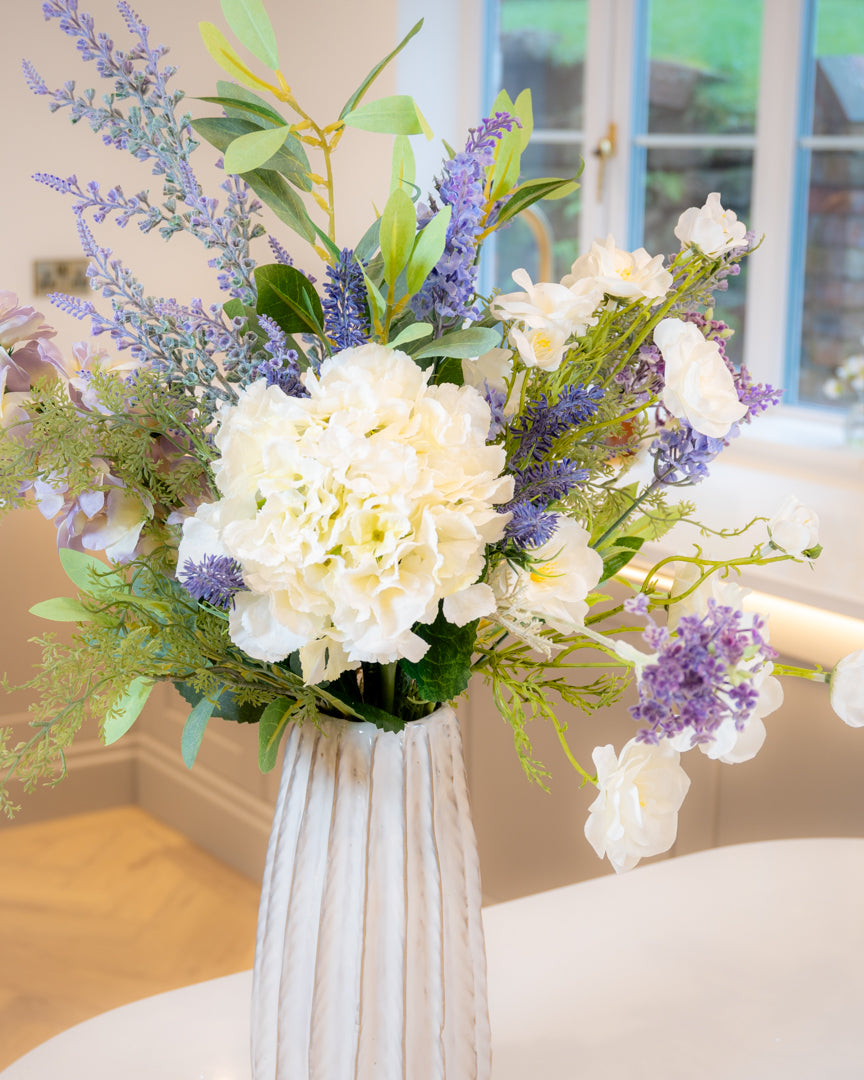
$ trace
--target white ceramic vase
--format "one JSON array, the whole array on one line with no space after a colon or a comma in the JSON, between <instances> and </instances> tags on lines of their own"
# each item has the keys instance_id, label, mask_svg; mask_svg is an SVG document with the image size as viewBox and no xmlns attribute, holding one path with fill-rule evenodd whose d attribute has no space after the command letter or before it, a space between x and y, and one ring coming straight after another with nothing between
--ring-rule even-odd
<instances>
[{"instance_id":1,"label":"white ceramic vase","mask_svg":"<svg viewBox=\"0 0 864 1080\"><path fill-rule=\"evenodd\" d=\"M311 722L292 729L287 738L281 784L267 857L258 925L252 1007L252 1080L488 1080L492 1068L478 858L468 799L460 731L453 710L446 707L394 734L364 723L328 719L319 731Z\"/></svg>"}]
</instances>

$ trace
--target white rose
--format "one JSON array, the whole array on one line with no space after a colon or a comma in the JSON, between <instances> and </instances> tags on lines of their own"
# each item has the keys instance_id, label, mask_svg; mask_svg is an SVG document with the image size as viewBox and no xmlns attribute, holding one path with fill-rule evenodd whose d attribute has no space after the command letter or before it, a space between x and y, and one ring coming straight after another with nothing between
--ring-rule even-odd
<instances>
[{"instance_id":1,"label":"white rose","mask_svg":"<svg viewBox=\"0 0 864 1080\"><path fill-rule=\"evenodd\" d=\"M851 727L864 727L864 650L857 650L842 659L836 666L830 676L830 703L836 714Z\"/></svg>"},{"instance_id":2,"label":"white rose","mask_svg":"<svg viewBox=\"0 0 864 1080\"><path fill-rule=\"evenodd\" d=\"M607 856L616 872L631 869L643 858L662 853L671 847L676 838L678 812L691 782L680 764L680 754L665 741L651 745L633 740L628 742L617 757L612 745L597 747L592 754L597 771L598 794L591 806L585 826L585 835L600 858Z\"/></svg>"},{"instance_id":3,"label":"white rose","mask_svg":"<svg viewBox=\"0 0 864 1080\"><path fill-rule=\"evenodd\" d=\"M643 247L631 252L618 248L611 234L603 244L595 240L588 253L578 258L571 267L571 273L562 279L562 284L572 288L584 279L590 279L602 293L627 300L642 299L651 301L659 299L666 295L672 283L672 275L663 266L663 255L650 256Z\"/></svg>"},{"instance_id":4,"label":"white rose","mask_svg":"<svg viewBox=\"0 0 864 1080\"><path fill-rule=\"evenodd\" d=\"M815 513L801 504L795 496L787 495L774 515L768 522L767 526L770 539L775 546L786 553L799 558L803 553L818 546L819 542L819 519Z\"/></svg>"},{"instance_id":5,"label":"white rose","mask_svg":"<svg viewBox=\"0 0 864 1080\"><path fill-rule=\"evenodd\" d=\"M490 313L505 321L516 320L529 329L547 329L553 326L561 330L566 338L574 334L584 334L585 330L597 320L591 318L603 299L602 291L595 286L573 290L559 283L533 283L525 269L518 269L512 273L513 281L523 286L524 292L504 294L495 297L490 304Z\"/></svg>"},{"instance_id":6,"label":"white rose","mask_svg":"<svg viewBox=\"0 0 864 1080\"><path fill-rule=\"evenodd\" d=\"M508 337L526 367L535 367L545 371L554 371L558 369L566 353L569 334L558 325L551 323L546 326L522 329L515 325L511 328Z\"/></svg>"},{"instance_id":7,"label":"white rose","mask_svg":"<svg viewBox=\"0 0 864 1080\"><path fill-rule=\"evenodd\" d=\"M687 421L693 429L709 437L721 438L728 434L731 427L747 413L747 406L739 401L732 376L715 341L708 341L694 324L673 317L660 321L654 332L654 341L663 356L665 366L663 404L673 416Z\"/></svg>"},{"instance_id":8,"label":"white rose","mask_svg":"<svg viewBox=\"0 0 864 1080\"><path fill-rule=\"evenodd\" d=\"M700 208L692 207L682 213L674 232L681 243L682 248L693 245L709 257L716 257L735 248L746 246L746 225L738 220L736 213L724 209L721 204L719 193L714 192L708 195L705 205Z\"/></svg>"},{"instance_id":9,"label":"white rose","mask_svg":"<svg viewBox=\"0 0 864 1080\"><path fill-rule=\"evenodd\" d=\"M586 598L599 581L603 565L601 556L588 545L589 533L574 520L563 518L551 540L529 552L536 561L530 571L515 569L505 562L499 563L490 580L490 585L496 597L499 613L517 621L540 619L547 625L564 633L569 633L583 624L588 608Z\"/></svg>"}]
</instances>

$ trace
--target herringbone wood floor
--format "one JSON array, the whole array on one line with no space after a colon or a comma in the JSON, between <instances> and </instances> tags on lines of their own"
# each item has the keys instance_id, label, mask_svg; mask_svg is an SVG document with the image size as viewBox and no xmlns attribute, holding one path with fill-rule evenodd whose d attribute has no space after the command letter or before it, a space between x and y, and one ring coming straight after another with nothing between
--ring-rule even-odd
<instances>
[{"instance_id":1,"label":"herringbone wood floor","mask_svg":"<svg viewBox=\"0 0 864 1080\"><path fill-rule=\"evenodd\" d=\"M170 989L252 967L259 884L243 877L140 809L130 806L0 830L0 1068L54 1034L107 1009Z\"/></svg>"}]
</instances>

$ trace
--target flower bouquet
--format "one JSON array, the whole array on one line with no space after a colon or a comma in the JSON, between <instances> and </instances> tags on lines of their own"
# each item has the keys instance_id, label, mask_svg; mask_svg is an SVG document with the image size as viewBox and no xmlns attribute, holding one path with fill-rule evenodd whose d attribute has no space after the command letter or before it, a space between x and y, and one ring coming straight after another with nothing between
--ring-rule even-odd
<instances>
[{"instance_id":1,"label":"flower bouquet","mask_svg":"<svg viewBox=\"0 0 864 1080\"><path fill-rule=\"evenodd\" d=\"M559 283L534 283L523 268L513 271L517 292L481 294L478 262L484 241L538 200L570 196L576 177L520 180L520 161L532 129L530 94L501 95L458 151L449 147L431 193L416 185L411 138L430 133L421 111L407 95L370 99L373 80L420 28L370 71L333 121L320 123L296 100L280 70L275 35L260 1L223 0L223 13L244 54L214 24L201 24L205 46L228 76L207 98L211 114L190 118L164 55L125 0L118 4L132 41L120 51L71 0L47 0L43 8L111 86L104 98L70 83L51 91L30 63L23 66L30 89L144 163L159 179L159 198L42 173L35 179L72 201L95 299L54 294L52 303L90 324L91 337L62 354L41 314L0 293L0 496L4 510L33 504L56 526L60 558L77 594L36 604L35 614L75 624L70 643L43 636L30 740L16 745L0 735L0 800L11 814L8 779L53 783L62 775L64 750L87 717L96 718L108 744L132 728L156 682L171 681L190 706L180 752L191 767L210 720L258 724L261 769L273 769L281 742L289 742L279 812L301 815L300 777L320 768L385 775L390 745L401 739L408 761L394 787L409 819L393 848L413 859L411 769L437 785L441 759L420 749L422 726L443 713L448 760L459 757L450 709L475 676L488 681L528 777L543 783L547 774L531 750L530 721L551 722L580 782L594 788L585 835L618 871L671 847L688 781L680 756L698 750L731 763L754 756L766 735L763 720L783 699L777 675L829 676L775 665L765 619L743 609L739 568L819 556L816 516L790 498L775 515L726 531L727 557L710 560L698 547L650 565L639 552L693 514L679 491L707 479L711 463L737 433L780 398L725 355L730 328L714 317L713 299L754 246L754 238L714 193L678 221L679 252L668 258L598 240ZM184 232L202 241L222 295L209 301L152 297L90 229L107 220L171 238ZM368 230L345 247L337 232L332 157L347 127L393 136L392 184ZM635 683L634 736L623 748L597 747L592 768L577 761L567 743L568 719L612 704ZM458 765L452 804L462 854L453 860L479 907L475 856L460 821L468 811ZM864 722L850 689L861 684L861 657L853 654L831 680L835 706L848 723ZM352 849L351 828L377 821L374 798L334 797ZM201 142L219 150L219 199L206 192L193 166ZM460 1073L456 1032L441 1052L453 1076L483 1074L480 1036ZM268 858L261 926L279 889L276 838ZM328 874L315 859L301 872L332 891L355 871ZM257 983L263 1014L274 1020L266 970ZM482 958L474 962L475 1015L482 1016ZM384 922L404 903L412 904L385 890ZM342 748L358 730L374 751ZM407 962L413 986L430 976ZM276 1068L269 1049L257 1076ZM433 854L418 825L417 850ZM338 952L332 970L352 965Z\"/></svg>"}]
</instances>

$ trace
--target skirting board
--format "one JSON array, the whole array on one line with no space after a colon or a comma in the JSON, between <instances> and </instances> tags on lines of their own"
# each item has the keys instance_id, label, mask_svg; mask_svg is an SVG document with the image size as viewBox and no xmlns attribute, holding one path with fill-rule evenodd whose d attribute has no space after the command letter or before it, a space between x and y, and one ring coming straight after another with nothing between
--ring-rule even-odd
<instances>
[{"instance_id":1,"label":"skirting board","mask_svg":"<svg viewBox=\"0 0 864 1080\"><path fill-rule=\"evenodd\" d=\"M136 766L137 778L137 803L149 813L182 832L201 847L242 873L258 881L262 877L273 811L269 802L251 795L237 785L197 762L193 770L186 769L175 748L167 746L146 734L137 736Z\"/></svg>"}]
</instances>

